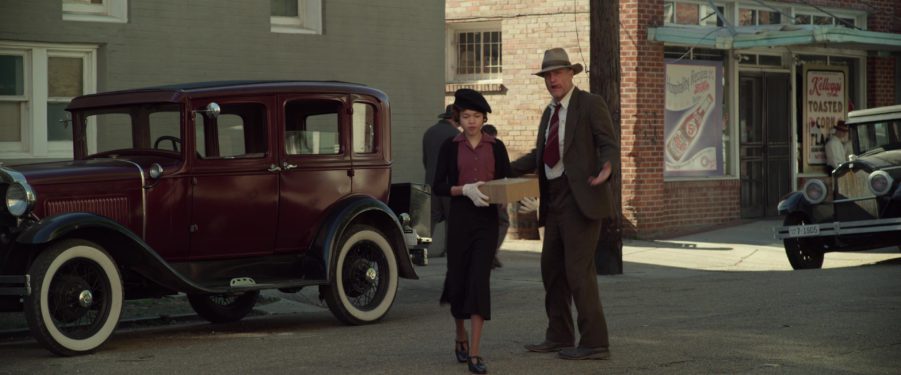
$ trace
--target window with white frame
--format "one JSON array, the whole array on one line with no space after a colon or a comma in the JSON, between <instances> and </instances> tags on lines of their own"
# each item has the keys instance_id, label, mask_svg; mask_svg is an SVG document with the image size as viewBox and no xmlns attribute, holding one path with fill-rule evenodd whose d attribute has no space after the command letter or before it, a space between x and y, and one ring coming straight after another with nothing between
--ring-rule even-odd
<instances>
[{"instance_id":1,"label":"window with white frame","mask_svg":"<svg viewBox=\"0 0 901 375\"><path fill-rule=\"evenodd\" d=\"M497 82L501 80L503 71L502 40L502 34L499 23L479 23L466 25L453 25L448 32L449 40L448 50L449 68L448 81L455 83L490 82Z\"/></svg>"},{"instance_id":2,"label":"window with white frame","mask_svg":"<svg viewBox=\"0 0 901 375\"><path fill-rule=\"evenodd\" d=\"M271 8L271 32L279 33L322 34L322 0L270 0Z\"/></svg>"},{"instance_id":3,"label":"window with white frame","mask_svg":"<svg viewBox=\"0 0 901 375\"><path fill-rule=\"evenodd\" d=\"M72 131L68 115L65 108L74 97L95 91L96 46L48 45L31 45L14 42L0 42L0 159L39 158L70 158L72 154Z\"/></svg>"},{"instance_id":4,"label":"window with white frame","mask_svg":"<svg viewBox=\"0 0 901 375\"><path fill-rule=\"evenodd\" d=\"M774 9L765 9L740 7L738 16L739 18L737 22L739 26L749 26L772 25L778 25L782 23L782 13Z\"/></svg>"},{"instance_id":5,"label":"window with white frame","mask_svg":"<svg viewBox=\"0 0 901 375\"><path fill-rule=\"evenodd\" d=\"M63 20L72 21L103 22L127 23L128 19L127 14L127 0L62 0L62 14Z\"/></svg>"},{"instance_id":6,"label":"window with white frame","mask_svg":"<svg viewBox=\"0 0 901 375\"><path fill-rule=\"evenodd\" d=\"M848 27L857 27L856 19L852 17L833 16L825 13L818 13L796 12L794 19L794 23L800 25L842 25Z\"/></svg>"},{"instance_id":7,"label":"window with white frame","mask_svg":"<svg viewBox=\"0 0 901 375\"><path fill-rule=\"evenodd\" d=\"M723 23L717 15L717 10L725 16L725 6L715 3L716 8L710 6L708 2L688 1L664 1L664 20L665 24L693 25L706 26L723 26Z\"/></svg>"}]
</instances>

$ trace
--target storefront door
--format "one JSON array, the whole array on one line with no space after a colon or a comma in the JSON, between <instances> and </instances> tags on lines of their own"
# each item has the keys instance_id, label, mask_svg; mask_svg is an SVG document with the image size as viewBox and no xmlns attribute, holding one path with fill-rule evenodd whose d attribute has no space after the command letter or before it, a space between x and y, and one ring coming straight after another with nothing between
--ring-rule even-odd
<instances>
[{"instance_id":1,"label":"storefront door","mask_svg":"<svg viewBox=\"0 0 901 375\"><path fill-rule=\"evenodd\" d=\"M740 73L739 102L740 161L741 197L741 215L745 218L755 218L777 215L776 209L779 199L791 190L790 151L791 138L790 105L790 75L786 73L744 73Z\"/></svg>"}]
</instances>

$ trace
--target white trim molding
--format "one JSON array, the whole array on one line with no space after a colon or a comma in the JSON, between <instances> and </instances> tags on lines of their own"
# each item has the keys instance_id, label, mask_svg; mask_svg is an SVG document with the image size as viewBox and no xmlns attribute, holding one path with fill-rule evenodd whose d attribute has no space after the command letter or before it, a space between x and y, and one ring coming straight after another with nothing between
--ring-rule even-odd
<instances>
[{"instance_id":1,"label":"white trim molding","mask_svg":"<svg viewBox=\"0 0 901 375\"><path fill-rule=\"evenodd\" d=\"M296 0L298 13L297 17L274 16L270 16L271 27L270 32L277 33L308 34L322 35L322 0Z\"/></svg>"},{"instance_id":2,"label":"white trim molding","mask_svg":"<svg viewBox=\"0 0 901 375\"><path fill-rule=\"evenodd\" d=\"M0 54L24 57L24 95L0 97L1 100L20 102L20 138L18 142L0 142L0 160L40 158L72 158L72 141L48 141L48 103L61 103L70 98L59 97L51 98L48 91L48 58L54 57L80 58L82 62L82 95L96 93L98 45L82 45L14 42L10 41L0 41Z\"/></svg>"},{"instance_id":3,"label":"white trim molding","mask_svg":"<svg viewBox=\"0 0 901 375\"><path fill-rule=\"evenodd\" d=\"M128 23L128 0L103 0L100 4L77 2L62 0L62 20L67 21L94 22L123 23Z\"/></svg>"}]
</instances>

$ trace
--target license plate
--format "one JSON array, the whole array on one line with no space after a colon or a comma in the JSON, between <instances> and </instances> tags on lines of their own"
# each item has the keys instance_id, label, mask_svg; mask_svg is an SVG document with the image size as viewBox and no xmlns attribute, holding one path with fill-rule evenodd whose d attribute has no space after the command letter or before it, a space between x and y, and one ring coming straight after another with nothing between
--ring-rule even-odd
<instances>
[{"instance_id":1,"label":"license plate","mask_svg":"<svg viewBox=\"0 0 901 375\"><path fill-rule=\"evenodd\" d=\"M804 225L787 227L789 231L788 236L791 237L799 237L814 236L820 234L820 229L819 225Z\"/></svg>"}]
</instances>

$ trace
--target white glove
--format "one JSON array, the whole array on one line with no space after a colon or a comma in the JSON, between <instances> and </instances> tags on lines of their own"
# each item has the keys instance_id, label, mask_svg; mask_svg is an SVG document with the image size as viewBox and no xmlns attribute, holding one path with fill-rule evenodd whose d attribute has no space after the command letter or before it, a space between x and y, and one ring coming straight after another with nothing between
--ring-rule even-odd
<instances>
[{"instance_id":1,"label":"white glove","mask_svg":"<svg viewBox=\"0 0 901 375\"><path fill-rule=\"evenodd\" d=\"M519 205L518 212L524 214L525 214L537 211L540 203L538 198L530 197L525 197L519 201Z\"/></svg>"},{"instance_id":2,"label":"white glove","mask_svg":"<svg viewBox=\"0 0 901 375\"><path fill-rule=\"evenodd\" d=\"M485 183L483 181L479 181L479 182L468 184L463 185L462 190L463 195L471 199L475 206L480 207L486 207L490 204L486 201L489 197L483 194L477 187Z\"/></svg>"}]
</instances>

